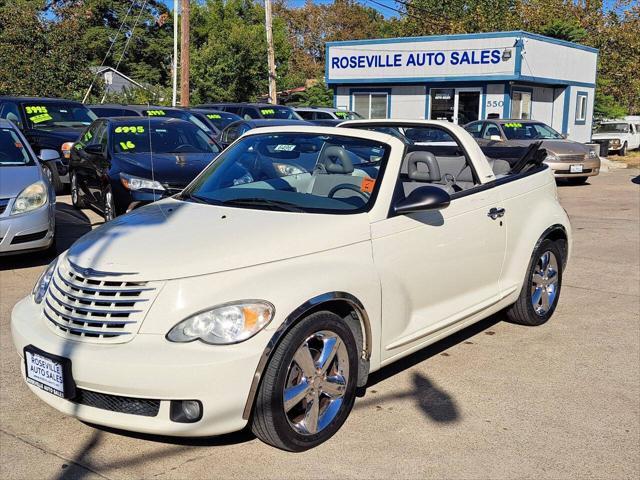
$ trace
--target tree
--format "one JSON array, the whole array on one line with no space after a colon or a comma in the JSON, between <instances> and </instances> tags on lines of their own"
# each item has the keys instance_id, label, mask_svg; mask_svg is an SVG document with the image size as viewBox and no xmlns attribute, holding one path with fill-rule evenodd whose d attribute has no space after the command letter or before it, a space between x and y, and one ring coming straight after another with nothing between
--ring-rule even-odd
<instances>
[{"instance_id":1,"label":"tree","mask_svg":"<svg viewBox=\"0 0 640 480\"><path fill-rule=\"evenodd\" d=\"M587 35L586 29L580 26L577 22L573 21L560 20L556 19L551 23L542 28L541 32L542 34L550 37L573 42L580 42L584 40Z\"/></svg>"}]
</instances>

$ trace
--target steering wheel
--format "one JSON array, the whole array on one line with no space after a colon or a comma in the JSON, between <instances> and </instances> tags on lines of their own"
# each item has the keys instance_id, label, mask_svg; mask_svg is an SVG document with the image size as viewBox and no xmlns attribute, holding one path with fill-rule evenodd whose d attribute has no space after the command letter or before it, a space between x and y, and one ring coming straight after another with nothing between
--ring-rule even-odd
<instances>
[{"instance_id":1,"label":"steering wheel","mask_svg":"<svg viewBox=\"0 0 640 480\"><path fill-rule=\"evenodd\" d=\"M367 201L369 200L370 194L361 190L359 186L351 184L345 184L340 184L333 187L329 192L327 196L329 198L333 198L336 193L341 190L350 190L355 192L361 195Z\"/></svg>"}]
</instances>

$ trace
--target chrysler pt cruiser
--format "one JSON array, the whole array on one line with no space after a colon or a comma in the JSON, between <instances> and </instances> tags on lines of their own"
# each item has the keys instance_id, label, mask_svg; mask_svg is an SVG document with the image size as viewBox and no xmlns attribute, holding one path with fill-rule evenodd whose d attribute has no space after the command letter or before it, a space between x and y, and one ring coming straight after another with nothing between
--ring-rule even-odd
<instances>
[{"instance_id":1,"label":"chrysler pt cruiser","mask_svg":"<svg viewBox=\"0 0 640 480\"><path fill-rule=\"evenodd\" d=\"M258 438L283 450L302 451L326 441L343 425L353 406L357 388L366 386L368 374L504 308L510 321L534 326L548 321L557 305L571 242L569 221L558 201L554 179L541 151L532 150L513 168L506 161L487 160L473 138L461 127L438 121L351 122L348 128L288 126L252 130L237 140L179 194L131 212L88 233L47 267L29 296L18 303L12 313L12 337L23 362L22 375L35 395L56 409L87 422L134 431L177 436L211 436L250 427ZM413 144L402 140L403 130L425 129L425 136L443 140ZM394 130L394 135L381 133L375 129Z\"/></svg>"}]
</instances>

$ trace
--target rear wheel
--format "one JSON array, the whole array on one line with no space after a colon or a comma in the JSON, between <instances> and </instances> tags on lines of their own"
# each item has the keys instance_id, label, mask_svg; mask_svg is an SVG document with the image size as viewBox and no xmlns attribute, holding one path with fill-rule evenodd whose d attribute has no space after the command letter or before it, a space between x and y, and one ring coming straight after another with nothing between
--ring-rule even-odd
<instances>
[{"instance_id":1,"label":"rear wheel","mask_svg":"<svg viewBox=\"0 0 640 480\"><path fill-rule=\"evenodd\" d=\"M571 177L573 178L568 178L566 179L569 185L581 185L586 183L588 178L589 177Z\"/></svg>"},{"instance_id":2,"label":"rear wheel","mask_svg":"<svg viewBox=\"0 0 640 480\"><path fill-rule=\"evenodd\" d=\"M70 173L70 191L72 203L73 206L78 209L86 208L86 202L81 196L81 194L77 184L77 179L76 172L72 170Z\"/></svg>"},{"instance_id":3,"label":"rear wheel","mask_svg":"<svg viewBox=\"0 0 640 480\"><path fill-rule=\"evenodd\" d=\"M558 243L545 238L540 244L533 254L527 273L526 279L518 299L514 304L507 309L507 316L512 322L524 325L535 326L545 323L553 315L559 299L562 281L563 255Z\"/></svg>"},{"instance_id":4,"label":"rear wheel","mask_svg":"<svg viewBox=\"0 0 640 480\"><path fill-rule=\"evenodd\" d=\"M256 399L252 421L252 431L261 440L278 448L290 451L303 451L314 447L328 440L342 425L351 411L355 398L358 363L358 349L351 330L340 317L330 312L323 311L312 314L293 327L277 347L265 371Z\"/></svg>"}]
</instances>

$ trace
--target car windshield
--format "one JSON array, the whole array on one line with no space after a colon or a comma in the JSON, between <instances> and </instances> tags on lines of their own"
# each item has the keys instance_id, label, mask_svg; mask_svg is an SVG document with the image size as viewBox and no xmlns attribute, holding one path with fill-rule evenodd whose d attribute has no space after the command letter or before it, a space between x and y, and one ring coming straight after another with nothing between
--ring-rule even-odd
<instances>
[{"instance_id":1,"label":"car windshield","mask_svg":"<svg viewBox=\"0 0 640 480\"><path fill-rule=\"evenodd\" d=\"M111 135L113 139L113 148L116 153L147 153L151 151L155 153L219 153L219 149L213 140L203 131L191 123L174 121L160 122L152 122L141 120L111 125Z\"/></svg>"},{"instance_id":2,"label":"car windshield","mask_svg":"<svg viewBox=\"0 0 640 480\"><path fill-rule=\"evenodd\" d=\"M556 139L563 139L562 135L550 127L542 123L532 123L510 122L502 123L502 127L505 135L509 140L533 140Z\"/></svg>"},{"instance_id":3,"label":"car windshield","mask_svg":"<svg viewBox=\"0 0 640 480\"><path fill-rule=\"evenodd\" d=\"M352 111L336 111L334 113L337 118L343 120L356 120L363 119L363 117L357 113Z\"/></svg>"},{"instance_id":4,"label":"car windshield","mask_svg":"<svg viewBox=\"0 0 640 480\"><path fill-rule=\"evenodd\" d=\"M183 192L183 198L200 202L244 208L270 209L287 211L321 213L350 213L366 211L372 206L390 150L388 145L370 140L334 135L303 133L250 134L226 150Z\"/></svg>"},{"instance_id":5,"label":"car windshield","mask_svg":"<svg viewBox=\"0 0 640 480\"><path fill-rule=\"evenodd\" d=\"M162 109L151 109L143 111L144 115L152 117L165 117L182 119L192 123L210 135L213 135L214 133L205 123L200 120L190 112L182 110Z\"/></svg>"},{"instance_id":6,"label":"car windshield","mask_svg":"<svg viewBox=\"0 0 640 480\"><path fill-rule=\"evenodd\" d=\"M604 123L599 125L596 132L599 133L629 133L629 124L623 123Z\"/></svg>"},{"instance_id":7,"label":"car windshield","mask_svg":"<svg viewBox=\"0 0 640 480\"><path fill-rule=\"evenodd\" d=\"M234 114L226 112L208 112L203 114L217 129L222 130L228 125L233 122L241 119L240 117Z\"/></svg>"},{"instance_id":8,"label":"car windshield","mask_svg":"<svg viewBox=\"0 0 640 480\"><path fill-rule=\"evenodd\" d=\"M97 117L93 112L83 105L72 103L56 103L44 102L40 103L35 102L22 104L27 118L32 128L37 129L46 129L60 127L80 128L90 125Z\"/></svg>"},{"instance_id":9,"label":"car windshield","mask_svg":"<svg viewBox=\"0 0 640 480\"><path fill-rule=\"evenodd\" d=\"M13 129L7 128L0 128L0 167L27 166L35 165L35 163L29 152L18 135Z\"/></svg>"},{"instance_id":10,"label":"car windshield","mask_svg":"<svg viewBox=\"0 0 640 480\"><path fill-rule=\"evenodd\" d=\"M258 109L262 117L266 119L289 119L298 120L302 118L298 115L290 108L278 106L269 106L267 107L259 107Z\"/></svg>"}]
</instances>

